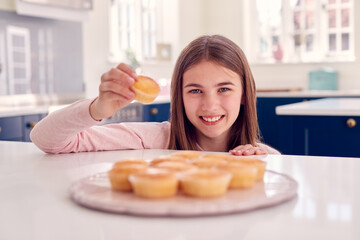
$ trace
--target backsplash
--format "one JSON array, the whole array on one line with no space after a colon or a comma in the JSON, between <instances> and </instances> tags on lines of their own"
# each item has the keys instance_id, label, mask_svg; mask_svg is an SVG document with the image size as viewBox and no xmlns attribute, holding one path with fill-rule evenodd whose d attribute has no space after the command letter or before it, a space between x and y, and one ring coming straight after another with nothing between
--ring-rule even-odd
<instances>
[{"instance_id":1,"label":"backsplash","mask_svg":"<svg viewBox=\"0 0 360 240\"><path fill-rule=\"evenodd\" d=\"M33 17L23 16L19 15L14 12L0 11L0 95L31 94L41 94L76 93L84 91L83 75L82 44L82 25L78 22L62 21Z\"/></svg>"}]
</instances>

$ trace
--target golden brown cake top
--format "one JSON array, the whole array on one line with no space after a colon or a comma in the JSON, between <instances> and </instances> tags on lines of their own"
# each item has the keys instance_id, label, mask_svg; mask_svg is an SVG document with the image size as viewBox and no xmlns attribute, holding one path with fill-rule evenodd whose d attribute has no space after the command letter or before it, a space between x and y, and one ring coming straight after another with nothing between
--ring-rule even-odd
<instances>
[{"instance_id":1,"label":"golden brown cake top","mask_svg":"<svg viewBox=\"0 0 360 240\"><path fill-rule=\"evenodd\" d=\"M162 162L168 162L166 161L176 162L187 163L189 162L188 159L176 156L161 156L157 158L153 158L155 159L151 160L150 165L156 165Z\"/></svg>"},{"instance_id":2,"label":"golden brown cake top","mask_svg":"<svg viewBox=\"0 0 360 240\"><path fill-rule=\"evenodd\" d=\"M152 180L165 180L170 179L177 178L176 174L172 172L161 169L150 168L146 170L146 171L138 173L132 174L130 177L133 179Z\"/></svg>"},{"instance_id":3,"label":"golden brown cake top","mask_svg":"<svg viewBox=\"0 0 360 240\"><path fill-rule=\"evenodd\" d=\"M188 163L183 162L169 161L164 161L159 163L154 166L156 168L163 169L171 171L184 171L192 169L196 169L196 166L193 165Z\"/></svg>"},{"instance_id":4,"label":"golden brown cake top","mask_svg":"<svg viewBox=\"0 0 360 240\"><path fill-rule=\"evenodd\" d=\"M134 83L134 87L139 90L147 94L156 95L154 94L159 94L160 90L160 86L154 80L149 77L143 76L138 76Z\"/></svg>"},{"instance_id":5,"label":"golden brown cake top","mask_svg":"<svg viewBox=\"0 0 360 240\"><path fill-rule=\"evenodd\" d=\"M174 156L181 157L188 159L192 159L197 158L203 155L203 153L199 151L181 150L183 151L178 151L171 154L170 155L170 156Z\"/></svg>"},{"instance_id":6,"label":"golden brown cake top","mask_svg":"<svg viewBox=\"0 0 360 240\"><path fill-rule=\"evenodd\" d=\"M141 171L145 171L148 167L148 166L143 164L137 163L129 163L125 164L122 164L112 168L110 171L114 173L120 172L118 173L125 172L131 172L135 171L136 172Z\"/></svg>"},{"instance_id":7,"label":"golden brown cake top","mask_svg":"<svg viewBox=\"0 0 360 240\"><path fill-rule=\"evenodd\" d=\"M227 160L230 162L235 162L250 163L257 164L266 165L266 162L257 158L241 157L234 157L230 159Z\"/></svg>"},{"instance_id":8,"label":"golden brown cake top","mask_svg":"<svg viewBox=\"0 0 360 240\"><path fill-rule=\"evenodd\" d=\"M193 164L199 167L209 168L215 166L220 165L218 164L223 164L227 163L227 161L223 159L210 157L206 157L204 158L200 157L192 160L192 164Z\"/></svg>"},{"instance_id":9,"label":"golden brown cake top","mask_svg":"<svg viewBox=\"0 0 360 240\"><path fill-rule=\"evenodd\" d=\"M133 159L126 159L115 162L113 166L115 168L122 165L133 164L137 164L148 165L147 161L143 160L145 159L139 159L135 158Z\"/></svg>"}]
</instances>

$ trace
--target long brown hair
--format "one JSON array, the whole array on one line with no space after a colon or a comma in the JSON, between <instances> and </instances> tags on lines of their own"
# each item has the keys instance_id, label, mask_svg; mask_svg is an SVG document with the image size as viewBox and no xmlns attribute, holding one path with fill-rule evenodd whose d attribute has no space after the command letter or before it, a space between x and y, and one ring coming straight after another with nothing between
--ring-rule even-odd
<instances>
[{"instance_id":1,"label":"long brown hair","mask_svg":"<svg viewBox=\"0 0 360 240\"><path fill-rule=\"evenodd\" d=\"M177 60L172 77L171 88L171 112L170 121L171 125L170 136L169 149L184 150L197 150L196 129L188 119L185 112L183 100L183 75L189 68L202 61L211 61L229 69L235 72L240 76L243 92L242 103L238 117L232 126L230 138L228 142L228 150L232 149L239 145L248 144L255 145L259 140L259 129L257 120L256 105L256 92L255 83L247 60L243 52L238 45L227 38L219 35L213 35L209 36L205 35L193 40L188 46L184 48Z\"/></svg>"}]
</instances>

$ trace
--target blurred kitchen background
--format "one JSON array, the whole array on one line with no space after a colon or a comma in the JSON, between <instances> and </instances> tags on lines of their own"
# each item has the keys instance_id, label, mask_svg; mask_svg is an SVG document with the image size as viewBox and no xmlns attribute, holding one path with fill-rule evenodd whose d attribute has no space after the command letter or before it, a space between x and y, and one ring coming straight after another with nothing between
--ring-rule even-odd
<instances>
[{"instance_id":1,"label":"blurred kitchen background","mask_svg":"<svg viewBox=\"0 0 360 240\"><path fill-rule=\"evenodd\" d=\"M82 98L91 98L97 96L101 75L121 62L131 65L137 72L153 77L162 87L161 95L155 104L144 105L135 102L102 123L126 121L163 121L169 118L169 87L174 64L179 53L190 41L203 34L220 34L230 38L243 49L250 63L258 90L258 100L259 122L265 142L285 152L303 154L317 154L308 149L301 152L280 147L278 123L277 106L329 97L344 98L360 98L360 46L359 42L360 16L360 1L352 0L152 0L0 0L0 140L29 141L28 134L34 124L50 112ZM356 134L360 133L359 126L355 124Z\"/></svg>"}]
</instances>

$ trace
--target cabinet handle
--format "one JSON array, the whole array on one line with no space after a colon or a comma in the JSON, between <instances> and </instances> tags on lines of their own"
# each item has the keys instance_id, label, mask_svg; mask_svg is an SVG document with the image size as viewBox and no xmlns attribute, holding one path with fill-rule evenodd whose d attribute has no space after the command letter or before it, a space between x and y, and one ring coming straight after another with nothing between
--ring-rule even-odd
<instances>
[{"instance_id":1,"label":"cabinet handle","mask_svg":"<svg viewBox=\"0 0 360 240\"><path fill-rule=\"evenodd\" d=\"M32 129L34 128L37 123L38 122L30 122L26 124L26 127Z\"/></svg>"},{"instance_id":2,"label":"cabinet handle","mask_svg":"<svg viewBox=\"0 0 360 240\"><path fill-rule=\"evenodd\" d=\"M351 118L349 118L346 123L348 124L346 125L350 128L352 128L356 126L356 124L357 124L355 119Z\"/></svg>"},{"instance_id":3,"label":"cabinet handle","mask_svg":"<svg viewBox=\"0 0 360 240\"><path fill-rule=\"evenodd\" d=\"M0 125L0 134L2 131L2 129Z\"/></svg>"},{"instance_id":4,"label":"cabinet handle","mask_svg":"<svg viewBox=\"0 0 360 240\"><path fill-rule=\"evenodd\" d=\"M150 112L152 115L157 115L158 113L158 108L152 108L151 107Z\"/></svg>"}]
</instances>

